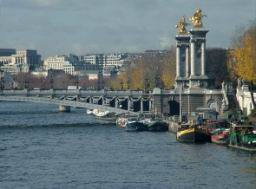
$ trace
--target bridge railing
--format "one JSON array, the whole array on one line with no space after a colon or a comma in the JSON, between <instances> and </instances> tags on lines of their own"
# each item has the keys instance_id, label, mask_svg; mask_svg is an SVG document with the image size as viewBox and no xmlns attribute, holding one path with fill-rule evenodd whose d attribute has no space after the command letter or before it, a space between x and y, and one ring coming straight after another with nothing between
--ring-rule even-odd
<instances>
[{"instance_id":1,"label":"bridge railing","mask_svg":"<svg viewBox=\"0 0 256 189\"><path fill-rule=\"evenodd\" d=\"M0 93L0 95L6 95L4 96L11 95L27 95L28 90L26 89L22 90L2 90Z\"/></svg>"},{"instance_id":2,"label":"bridge railing","mask_svg":"<svg viewBox=\"0 0 256 189\"><path fill-rule=\"evenodd\" d=\"M144 93L144 91L134 91L130 90L124 91L114 91L102 90L98 91L90 90L78 90L80 89L70 90L71 89L66 90L58 89L59 90L54 89L46 90L35 89L29 90L26 89L22 90L2 90L0 91L0 95L8 96L15 96L19 95L28 96L39 96L58 95L62 95L66 96L71 95L92 96L134 96L151 95L149 94Z\"/></svg>"}]
</instances>

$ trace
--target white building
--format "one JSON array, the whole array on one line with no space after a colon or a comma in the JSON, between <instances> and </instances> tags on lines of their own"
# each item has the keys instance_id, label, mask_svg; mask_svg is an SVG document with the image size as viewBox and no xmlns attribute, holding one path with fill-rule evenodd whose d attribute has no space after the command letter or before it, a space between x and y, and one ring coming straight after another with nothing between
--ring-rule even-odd
<instances>
[{"instance_id":1,"label":"white building","mask_svg":"<svg viewBox=\"0 0 256 189\"><path fill-rule=\"evenodd\" d=\"M55 55L57 56L49 57L44 61L44 68L46 71L51 70L62 70L66 73L72 75L78 75L79 72L84 69L83 65L80 63L77 56L73 55L65 56L67 55Z\"/></svg>"},{"instance_id":2,"label":"white building","mask_svg":"<svg viewBox=\"0 0 256 189\"><path fill-rule=\"evenodd\" d=\"M248 85L242 85L240 88L238 85L237 90L236 97L241 110L242 110L244 114L248 116L249 115L252 113L253 109L255 109L254 104L256 101L256 92L251 92Z\"/></svg>"},{"instance_id":3,"label":"white building","mask_svg":"<svg viewBox=\"0 0 256 189\"><path fill-rule=\"evenodd\" d=\"M109 55L105 55L104 58L104 67L113 66L117 67L121 67L124 63L124 58L125 58L124 54L107 54Z\"/></svg>"},{"instance_id":4,"label":"white building","mask_svg":"<svg viewBox=\"0 0 256 189\"><path fill-rule=\"evenodd\" d=\"M29 68L27 64L16 64L10 63L12 64L3 64L0 69L4 72L11 73L9 74L14 74L21 73L19 72L25 73L29 72Z\"/></svg>"},{"instance_id":5,"label":"white building","mask_svg":"<svg viewBox=\"0 0 256 189\"><path fill-rule=\"evenodd\" d=\"M98 65L98 69L102 71L105 67L113 66L118 67L119 67L123 66L125 58L126 58L126 54L119 53L116 53L112 54L91 54L80 56L79 58L82 63L83 61L85 65L86 64Z\"/></svg>"},{"instance_id":6,"label":"white building","mask_svg":"<svg viewBox=\"0 0 256 189\"><path fill-rule=\"evenodd\" d=\"M80 61L82 61L86 63L93 64L97 64L98 60L97 62L98 56L99 55L83 55L85 56L81 56L79 57Z\"/></svg>"},{"instance_id":7,"label":"white building","mask_svg":"<svg viewBox=\"0 0 256 189\"><path fill-rule=\"evenodd\" d=\"M17 50L10 51L9 49L8 53L2 49L0 51L0 66L2 71L7 72L14 74L21 72L25 72L25 73L36 69L40 67L41 65L41 56L37 54L37 51L35 50Z\"/></svg>"}]
</instances>

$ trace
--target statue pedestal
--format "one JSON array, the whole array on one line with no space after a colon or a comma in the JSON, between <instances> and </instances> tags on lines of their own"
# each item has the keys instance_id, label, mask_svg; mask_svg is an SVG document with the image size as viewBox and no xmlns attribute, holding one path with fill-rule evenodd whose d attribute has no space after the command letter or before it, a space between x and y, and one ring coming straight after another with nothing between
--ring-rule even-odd
<instances>
[{"instance_id":1,"label":"statue pedestal","mask_svg":"<svg viewBox=\"0 0 256 189\"><path fill-rule=\"evenodd\" d=\"M191 53L190 59L191 57L191 74L189 78L189 87L192 88L207 88L209 79L206 75L205 71L206 65L205 67L206 61L206 35L209 31L202 28L195 28L190 30L191 37L190 42Z\"/></svg>"},{"instance_id":2,"label":"statue pedestal","mask_svg":"<svg viewBox=\"0 0 256 189\"><path fill-rule=\"evenodd\" d=\"M176 57L176 87L183 86L188 84L189 70L190 70L189 61L189 49L190 43L189 45L190 39L190 35L186 34L178 34L180 35L176 35Z\"/></svg>"},{"instance_id":3,"label":"statue pedestal","mask_svg":"<svg viewBox=\"0 0 256 189\"><path fill-rule=\"evenodd\" d=\"M175 88L179 88L182 87L186 88L189 87L189 78L183 77L176 77L176 81Z\"/></svg>"},{"instance_id":4,"label":"statue pedestal","mask_svg":"<svg viewBox=\"0 0 256 189\"><path fill-rule=\"evenodd\" d=\"M208 83L210 79L209 80L208 76L191 76L189 79L189 87L192 88L206 88L208 87Z\"/></svg>"}]
</instances>

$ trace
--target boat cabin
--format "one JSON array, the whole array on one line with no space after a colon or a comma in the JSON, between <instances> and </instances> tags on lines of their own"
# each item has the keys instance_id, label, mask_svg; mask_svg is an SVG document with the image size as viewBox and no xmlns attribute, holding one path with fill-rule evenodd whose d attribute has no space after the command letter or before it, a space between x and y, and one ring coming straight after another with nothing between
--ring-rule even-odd
<instances>
[{"instance_id":1,"label":"boat cabin","mask_svg":"<svg viewBox=\"0 0 256 189\"><path fill-rule=\"evenodd\" d=\"M200 107L198 109L197 107L197 112L198 116L200 116L205 120L218 120L218 112L217 112L214 110L210 108Z\"/></svg>"},{"instance_id":2,"label":"boat cabin","mask_svg":"<svg viewBox=\"0 0 256 189\"><path fill-rule=\"evenodd\" d=\"M241 134L256 134L255 131L256 133L256 127L255 127L252 125L237 125L233 124L231 128L231 131L234 132Z\"/></svg>"}]
</instances>

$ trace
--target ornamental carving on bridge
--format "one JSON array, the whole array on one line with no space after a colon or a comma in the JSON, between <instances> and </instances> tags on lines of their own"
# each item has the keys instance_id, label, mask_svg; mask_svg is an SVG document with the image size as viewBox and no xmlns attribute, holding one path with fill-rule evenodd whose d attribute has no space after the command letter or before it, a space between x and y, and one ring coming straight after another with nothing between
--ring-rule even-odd
<instances>
[{"instance_id":1,"label":"ornamental carving on bridge","mask_svg":"<svg viewBox=\"0 0 256 189\"><path fill-rule=\"evenodd\" d=\"M202 28L203 26L202 18L207 16L205 15L203 15L202 11L199 7L199 10L198 8L192 17L190 17L190 21L191 21L195 29L196 28Z\"/></svg>"},{"instance_id":2,"label":"ornamental carving on bridge","mask_svg":"<svg viewBox=\"0 0 256 189\"><path fill-rule=\"evenodd\" d=\"M185 16L183 16L180 20L176 26L177 30L178 28L178 33L181 34L187 34L187 31L186 26L189 25L186 21Z\"/></svg>"}]
</instances>

